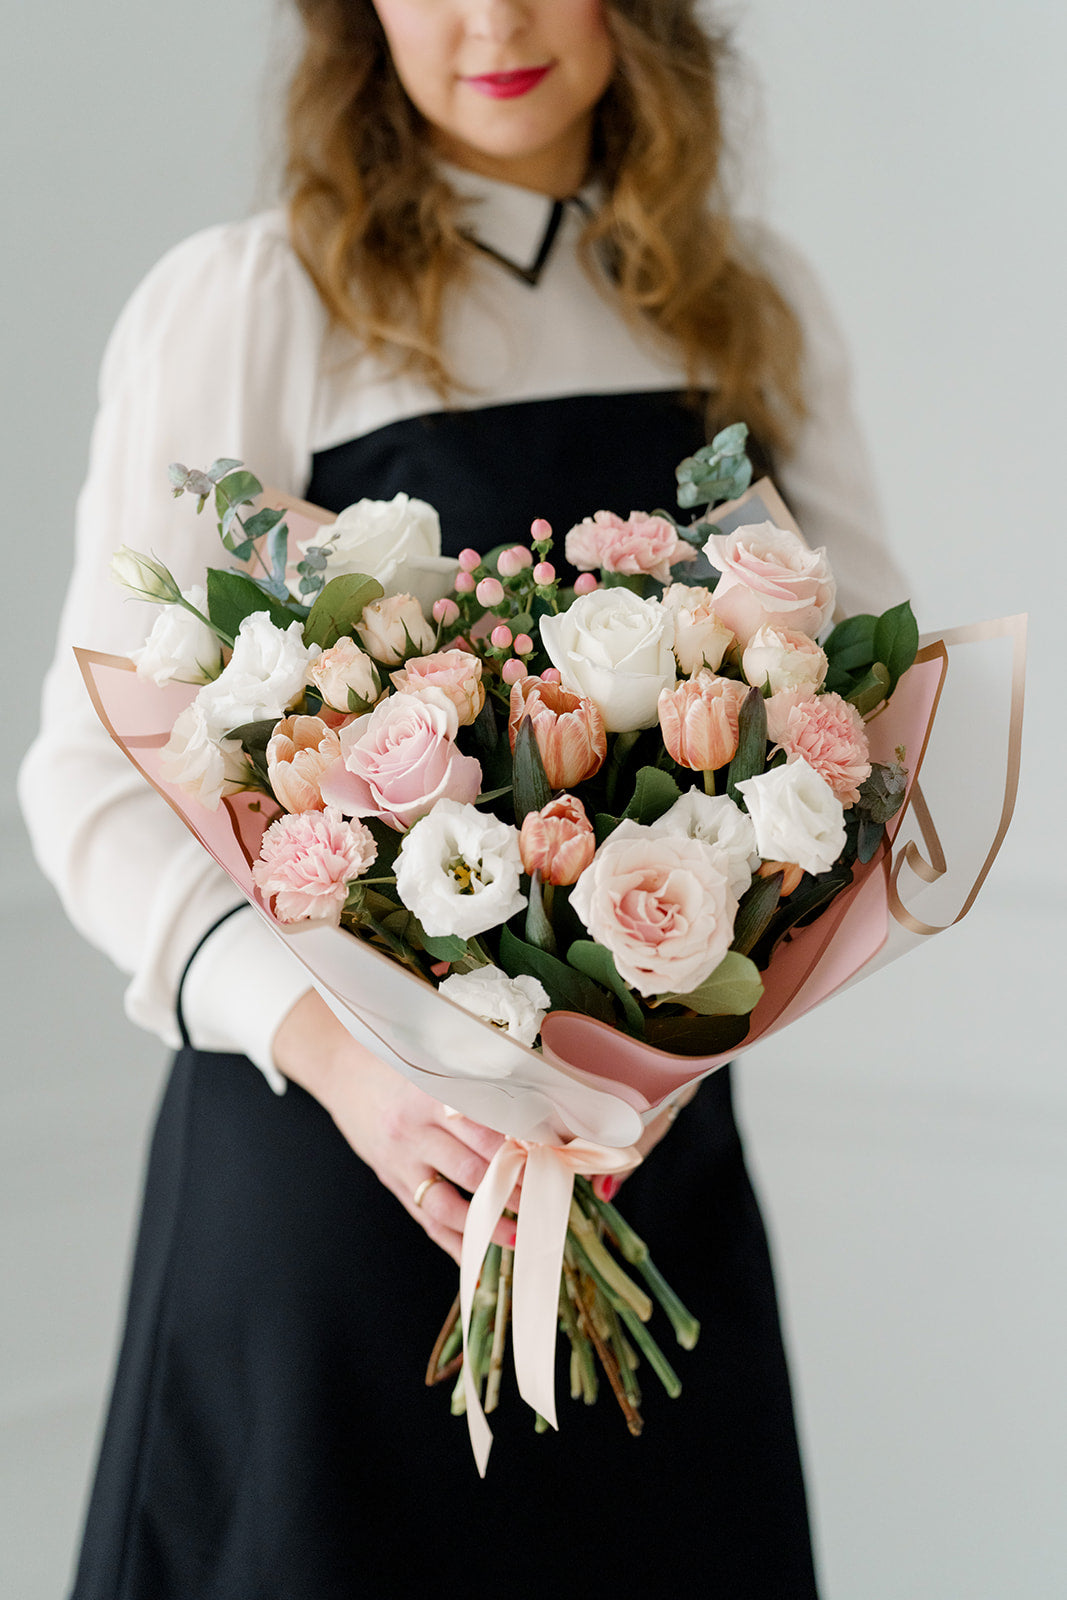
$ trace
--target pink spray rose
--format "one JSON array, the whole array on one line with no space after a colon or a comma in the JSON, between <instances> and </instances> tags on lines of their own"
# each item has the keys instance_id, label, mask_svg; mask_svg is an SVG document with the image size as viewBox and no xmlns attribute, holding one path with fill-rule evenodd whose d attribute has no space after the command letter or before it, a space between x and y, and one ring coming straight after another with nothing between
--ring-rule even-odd
<instances>
[{"instance_id":1,"label":"pink spray rose","mask_svg":"<svg viewBox=\"0 0 1067 1600\"><path fill-rule=\"evenodd\" d=\"M594 831L582 803L577 797L565 794L551 801L539 811L530 812L525 816L520 832L519 843L524 871L528 874L539 872L544 883L559 886L573 884L592 860L596 848Z\"/></svg>"},{"instance_id":2,"label":"pink spray rose","mask_svg":"<svg viewBox=\"0 0 1067 1600\"><path fill-rule=\"evenodd\" d=\"M810 636L794 629L766 625L753 634L743 652L742 665L746 679L750 684L762 689L768 684L772 694L798 689L813 695L822 684L828 669L827 655Z\"/></svg>"},{"instance_id":3,"label":"pink spray rose","mask_svg":"<svg viewBox=\"0 0 1067 1600\"><path fill-rule=\"evenodd\" d=\"M437 632L427 621L418 600L408 594L391 594L366 606L356 629L367 652L388 667L399 666L407 656L418 654L432 648Z\"/></svg>"},{"instance_id":4,"label":"pink spray rose","mask_svg":"<svg viewBox=\"0 0 1067 1600\"><path fill-rule=\"evenodd\" d=\"M717 673L727 650L734 641L734 633L721 620L714 608L715 598L714 593L703 587L677 583L669 585L661 598L662 607L671 614L675 622L674 651L681 671L688 675L704 667Z\"/></svg>"},{"instance_id":5,"label":"pink spray rose","mask_svg":"<svg viewBox=\"0 0 1067 1600\"><path fill-rule=\"evenodd\" d=\"M815 637L831 618L837 589L823 548L811 551L797 534L765 522L739 528L729 535L711 535L703 551L722 575L714 591L715 611L745 646L757 630L765 625L791 628Z\"/></svg>"},{"instance_id":6,"label":"pink spray rose","mask_svg":"<svg viewBox=\"0 0 1067 1600\"><path fill-rule=\"evenodd\" d=\"M460 726L472 724L484 705L485 689L481 680L482 660L466 650L454 648L424 656L408 658L402 669L389 674L394 687L399 692L419 694L428 688L437 688L455 704Z\"/></svg>"},{"instance_id":7,"label":"pink spray rose","mask_svg":"<svg viewBox=\"0 0 1067 1600\"><path fill-rule=\"evenodd\" d=\"M346 714L353 711L367 712L377 699L381 691L379 676L369 656L348 636L344 636L317 658L308 669L308 681L317 691L326 705L332 709Z\"/></svg>"},{"instance_id":8,"label":"pink spray rose","mask_svg":"<svg viewBox=\"0 0 1067 1600\"><path fill-rule=\"evenodd\" d=\"M336 809L328 807L324 812L310 811L282 816L266 830L262 840L260 859L253 866L253 879L266 898L274 897L274 913L281 923L308 920L338 924L348 893L347 885L367 871L376 858L377 848L371 832L361 822L346 823Z\"/></svg>"},{"instance_id":9,"label":"pink spray rose","mask_svg":"<svg viewBox=\"0 0 1067 1600\"><path fill-rule=\"evenodd\" d=\"M859 799L859 787L871 773L866 727L856 709L834 692L811 697L798 689L773 695L766 702L768 737L785 752L790 763L802 758L829 784L834 794L847 809Z\"/></svg>"},{"instance_id":10,"label":"pink spray rose","mask_svg":"<svg viewBox=\"0 0 1067 1600\"><path fill-rule=\"evenodd\" d=\"M609 836L571 892L571 904L595 940L609 949L624 981L646 996L671 992L690 994L716 969L731 944L736 905L719 852L705 841L680 834L654 832L631 821L624 821Z\"/></svg>"},{"instance_id":11,"label":"pink spray rose","mask_svg":"<svg viewBox=\"0 0 1067 1600\"><path fill-rule=\"evenodd\" d=\"M460 721L453 702L439 690L430 688L420 695L397 693L380 702L373 712L348 724L339 734L341 759L324 773L319 786L325 801L347 815L378 816L395 829L405 831L444 797L472 805L481 787L481 767L476 759L461 754L454 742Z\"/></svg>"},{"instance_id":12,"label":"pink spray rose","mask_svg":"<svg viewBox=\"0 0 1067 1600\"><path fill-rule=\"evenodd\" d=\"M673 524L666 519L635 511L625 520L610 511L599 511L571 529L566 536L565 551L568 561L579 570L591 571L598 568L608 571L634 575L647 574L665 584L670 583L670 568L674 564L695 559L696 551L678 536Z\"/></svg>"},{"instance_id":13,"label":"pink spray rose","mask_svg":"<svg viewBox=\"0 0 1067 1600\"><path fill-rule=\"evenodd\" d=\"M319 781L324 771L341 757L338 733L316 716L299 715L285 718L276 725L266 750L268 777L275 796L286 810L293 813L325 809L319 788Z\"/></svg>"}]
</instances>

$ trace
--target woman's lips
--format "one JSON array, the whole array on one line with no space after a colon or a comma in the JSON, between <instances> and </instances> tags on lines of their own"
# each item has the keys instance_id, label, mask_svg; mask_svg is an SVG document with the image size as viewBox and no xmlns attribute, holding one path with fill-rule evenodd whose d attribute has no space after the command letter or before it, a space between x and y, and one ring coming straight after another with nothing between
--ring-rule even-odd
<instances>
[{"instance_id":1,"label":"woman's lips","mask_svg":"<svg viewBox=\"0 0 1067 1600\"><path fill-rule=\"evenodd\" d=\"M541 66L466 77L462 80L475 91L493 98L510 98L522 96L537 87L552 69L554 62Z\"/></svg>"}]
</instances>

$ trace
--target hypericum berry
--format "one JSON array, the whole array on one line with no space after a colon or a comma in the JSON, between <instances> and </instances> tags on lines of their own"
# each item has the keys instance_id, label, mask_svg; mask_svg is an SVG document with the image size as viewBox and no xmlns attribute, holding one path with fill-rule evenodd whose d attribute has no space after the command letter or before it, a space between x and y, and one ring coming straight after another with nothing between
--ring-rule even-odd
<instances>
[{"instance_id":1,"label":"hypericum berry","mask_svg":"<svg viewBox=\"0 0 1067 1600\"><path fill-rule=\"evenodd\" d=\"M501 675L504 682L511 685L526 678L529 671L523 662L515 658L510 658L502 664Z\"/></svg>"},{"instance_id":2,"label":"hypericum berry","mask_svg":"<svg viewBox=\"0 0 1067 1600\"><path fill-rule=\"evenodd\" d=\"M513 636L510 628L505 624L499 624L492 631L490 636L492 644L497 648L505 649L511 646Z\"/></svg>"},{"instance_id":3,"label":"hypericum berry","mask_svg":"<svg viewBox=\"0 0 1067 1600\"><path fill-rule=\"evenodd\" d=\"M556 579L556 571L554 565L547 561L541 561L533 568L533 575L535 582L539 585L549 585Z\"/></svg>"},{"instance_id":4,"label":"hypericum berry","mask_svg":"<svg viewBox=\"0 0 1067 1600\"><path fill-rule=\"evenodd\" d=\"M476 595L480 604L488 608L500 604L504 598L504 590L498 579L494 577L485 577L477 584Z\"/></svg>"},{"instance_id":5,"label":"hypericum berry","mask_svg":"<svg viewBox=\"0 0 1067 1600\"><path fill-rule=\"evenodd\" d=\"M481 557L478 551L466 547L458 556L459 565L462 571L469 573L474 571L481 563Z\"/></svg>"},{"instance_id":6,"label":"hypericum berry","mask_svg":"<svg viewBox=\"0 0 1067 1600\"><path fill-rule=\"evenodd\" d=\"M497 561L497 568L501 576L510 577L517 575L520 571L531 565L533 559L530 551L522 546L514 546L502 552Z\"/></svg>"},{"instance_id":7,"label":"hypericum berry","mask_svg":"<svg viewBox=\"0 0 1067 1600\"><path fill-rule=\"evenodd\" d=\"M433 618L439 625L448 626L459 617L459 608L451 598L443 597L434 602L432 609Z\"/></svg>"},{"instance_id":8,"label":"hypericum berry","mask_svg":"<svg viewBox=\"0 0 1067 1600\"><path fill-rule=\"evenodd\" d=\"M513 647L517 655L526 655L532 652L534 648L533 640L527 633L521 633L514 638Z\"/></svg>"},{"instance_id":9,"label":"hypericum berry","mask_svg":"<svg viewBox=\"0 0 1067 1600\"><path fill-rule=\"evenodd\" d=\"M576 595L583 595L591 592L598 587L598 578L591 572L580 573L575 581L574 588Z\"/></svg>"}]
</instances>

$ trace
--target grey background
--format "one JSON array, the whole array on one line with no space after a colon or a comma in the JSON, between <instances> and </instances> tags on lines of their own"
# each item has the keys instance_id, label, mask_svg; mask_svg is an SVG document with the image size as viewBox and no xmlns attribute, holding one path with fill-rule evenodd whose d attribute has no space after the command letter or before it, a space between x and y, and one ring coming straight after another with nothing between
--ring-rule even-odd
<instances>
[{"instance_id":1,"label":"grey background","mask_svg":"<svg viewBox=\"0 0 1067 1600\"><path fill-rule=\"evenodd\" d=\"M1045 1600L1067 1585L1063 1249L1067 1107L1059 1032L1064 900L1062 702L1064 361L1062 153L1067 127L1059 75L1067 47L1067 13L1049 0L905 0L876 9L845 0L742 0L731 9L753 69L729 99L745 152L745 204L786 228L819 267L848 331L890 528L912 573L921 623L931 628L1027 609L1032 625L1027 741L1017 819L981 901L964 923L747 1057L738 1075L750 1146L776 1243L828 1600ZM255 0L175 8L69 0L64 7L10 11L5 75L4 496L10 571L3 635L7 723L0 811L5 840L2 896L5 1039L0 1098L0 1592L33 1600L59 1595L67 1578L113 1347L144 1138L162 1067L161 1047L123 1022L120 979L71 933L29 858L13 802L14 767L34 728L37 684L51 648L103 341L124 299L159 253L190 231L270 200L269 165L287 42L272 5Z\"/></svg>"}]
</instances>

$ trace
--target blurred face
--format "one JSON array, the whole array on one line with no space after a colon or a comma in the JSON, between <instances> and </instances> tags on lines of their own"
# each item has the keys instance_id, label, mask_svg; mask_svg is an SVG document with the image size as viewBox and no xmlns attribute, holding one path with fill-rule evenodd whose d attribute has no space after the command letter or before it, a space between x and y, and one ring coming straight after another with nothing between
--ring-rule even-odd
<instances>
[{"instance_id":1,"label":"blurred face","mask_svg":"<svg viewBox=\"0 0 1067 1600\"><path fill-rule=\"evenodd\" d=\"M601 0L373 0L402 86L431 127L435 148L452 163L559 197L575 191L585 176L594 109L613 75L614 50L605 25Z\"/></svg>"}]
</instances>

